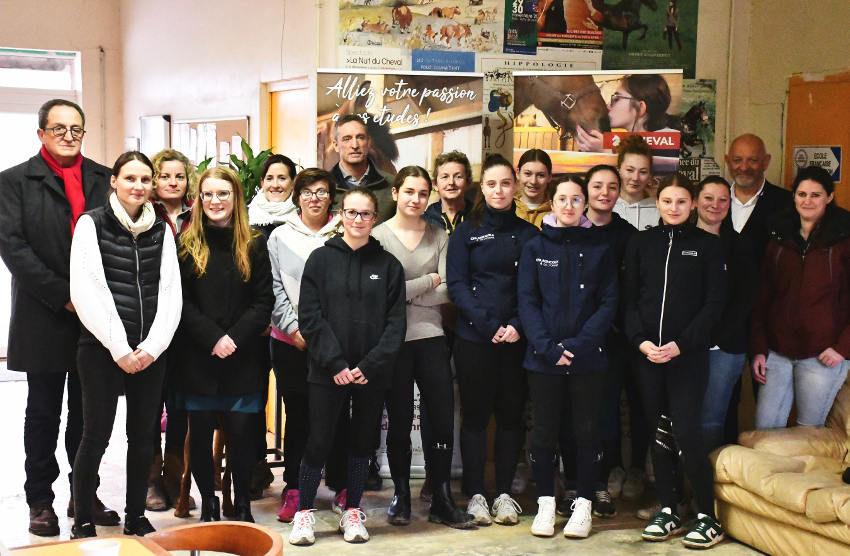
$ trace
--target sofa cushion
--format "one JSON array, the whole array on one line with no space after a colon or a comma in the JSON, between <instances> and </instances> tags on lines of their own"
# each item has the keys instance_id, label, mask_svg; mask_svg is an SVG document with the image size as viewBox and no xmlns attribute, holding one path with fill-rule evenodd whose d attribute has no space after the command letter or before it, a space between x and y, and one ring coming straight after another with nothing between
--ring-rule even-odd
<instances>
[{"instance_id":1,"label":"sofa cushion","mask_svg":"<svg viewBox=\"0 0 850 556\"><path fill-rule=\"evenodd\" d=\"M717 482L729 483L733 482L749 490L748 485L759 485L753 492L761 490L760 483L763 478L782 472L802 472L805 467L804 462L796 459L763 452L758 452L751 448L737 445L728 445L712 452L711 457L714 462L715 478Z\"/></svg>"},{"instance_id":2,"label":"sofa cushion","mask_svg":"<svg viewBox=\"0 0 850 556\"><path fill-rule=\"evenodd\" d=\"M809 493L806 502L806 516L818 523L826 523L837 519L846 524L850 524L850 485L839 486L819 489Z\"/></svg>"},{"instance_id":3,"label":"sofa cushion","mask_svg":"<svg viewBox=\"0 0 850 556\"><path fill-rule=\"evenodd\" d=\"M847 438L843 429L839 430L834 428L822 427L809 427L797 426L789 428L747 431L740 434L739 441L741 445L763 452L783 456L791 457L805 455L813 455L836 459L839 462L843 460L847 449L845 445Z\"/></svg>"}]
</instances>

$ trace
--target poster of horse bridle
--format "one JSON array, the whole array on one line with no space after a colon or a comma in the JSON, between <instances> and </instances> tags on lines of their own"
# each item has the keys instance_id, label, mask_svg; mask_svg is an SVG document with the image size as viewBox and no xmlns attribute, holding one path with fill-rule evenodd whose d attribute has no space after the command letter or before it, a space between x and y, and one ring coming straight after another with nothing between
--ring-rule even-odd
<instances>
[{"instance_id":1,"label":"poster of horse bridle","mask_svg":"<svg viewBox=\"0 0 850 556\"><path fill-rule=\"evenodd\" d=\"M319 167L330 170L339 162L339 154L334 145L335 122L345 114L357 114L365 121L368 138L368 157L378 170L384 174L395 175L397 169L409 165L418 165L430 170L438 154L456 149L467 154L476 178L481 165L482 139L482 97L483 75L470 73L382 72L351 70L318 70L317 77L317 158Z\"/></svg>"},{"instance_id":2,"label":"poster of horse bridle","mask_svg":"<svg viewBox=\"0 0 850 556\"><path fill-rule=\"evenodd\" d=\"M680 114L683 75L681 70L637 70L629 73L611 71L519 72L514 73L515 118L513 133L514 158L517 162L523 152L533 147L548 151L552 160L554 173L584 172L596 164L616 164L616 147L625 135L637 133L644 137L653 150L653 171L657 178L678 170L681 124Z\"/></svg>"}]
</instances>

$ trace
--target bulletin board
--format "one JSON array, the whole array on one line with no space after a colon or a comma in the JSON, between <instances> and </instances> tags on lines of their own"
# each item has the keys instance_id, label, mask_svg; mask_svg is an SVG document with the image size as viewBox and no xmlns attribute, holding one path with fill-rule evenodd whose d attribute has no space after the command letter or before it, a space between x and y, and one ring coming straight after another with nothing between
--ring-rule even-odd
<instances>
[{"instance_id":1,"label":"bulletin board","mask_svg":"<svg viewBox=\"0 0 850 556\"><path fill-rule=\"evenodd\" d=\"M172 124L171 135L172 148L184 153L193 163L197 164L208 158L212 158L214 163L225 163L229 158L230 154L236 154L240 158L244 158L241 149L241 139L249 139L249 116L243 116L215 118L174 120Z\"/></svg>"}]
</instances>

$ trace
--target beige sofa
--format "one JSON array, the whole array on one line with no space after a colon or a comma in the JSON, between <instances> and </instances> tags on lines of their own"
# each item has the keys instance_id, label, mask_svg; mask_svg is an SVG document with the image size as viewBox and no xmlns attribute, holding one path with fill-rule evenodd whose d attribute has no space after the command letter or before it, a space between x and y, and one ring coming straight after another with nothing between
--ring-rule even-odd
<instances>
[{"instance_id":1,"label":"beige sofa","mask_svg":"<svg viewBox=\"0 0 850 556\"><path fill-rule=\"evenodd\" d=\"M739 438L740 445L723 446L711 454L715 472L715 492L719 519L732 537L769 554L830 555L850 554L850 485L842 483L841 474L850 464L850 382L845 382L836 399L824 427L803 427L743 432Z\"/></svg>"}]
</instances>

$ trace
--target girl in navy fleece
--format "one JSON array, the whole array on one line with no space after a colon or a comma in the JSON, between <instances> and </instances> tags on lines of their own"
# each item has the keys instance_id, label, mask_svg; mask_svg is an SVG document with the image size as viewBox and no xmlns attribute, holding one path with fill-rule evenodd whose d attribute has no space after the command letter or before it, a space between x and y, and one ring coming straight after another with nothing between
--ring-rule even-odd
<instances>
[{"instance_id":1,"label":"girl in navy fleece","mask_svg":"<svg viewBox=\"0 0 850 556\"><path fill-rule=\"evenodd\" d=\"M521 255L518 277L519 311L528 339L524 365L527 371L534 418L531 447L531 462L538 488L538 512L531 529L533 535L550 536L554 533L555 511L554 485L555 449L562 423L562 412L569 407L578 449L576 455L578 497L573 504L573 514L563 531L566 537L587 537L591 528L591 502L599 472L600 444L598 430L598 406L607 358L603 345L617 309L617 274L616 257L605 238L591 230L591 223L583 214L587 198L586 186L577 179L560 182L551 196L553 213L543 219L542 234L527 242Z\"/></svg>"},{"instance_id":2,"label":"girl in navy fleece","mask_svg":"<svg viewBox=\"0 0 850 556\"><path fill-rule=\"evenodd\" d=\"M523 244L537 234L537 228L515 216L514 194L517 188L515 170L502 155L492 155L485 160L482 168L481 191L468 218L456 227L450 239L447 260L447 283L449 294L458 311L454 354L457 371L463 417L461 428L461 443L466 491L472 495L467 510L480 525L489 525L491 513L498 524L517 524L519 505L509 495L521 442L526 388L526 380L522 365L524 342L517 307L516 271ZM486 457L486 430L491 414L495 414L496 422L495 458L496 484L499 494L489 512L484 494L484 469Z\"/></svg>"}]
</instances>

